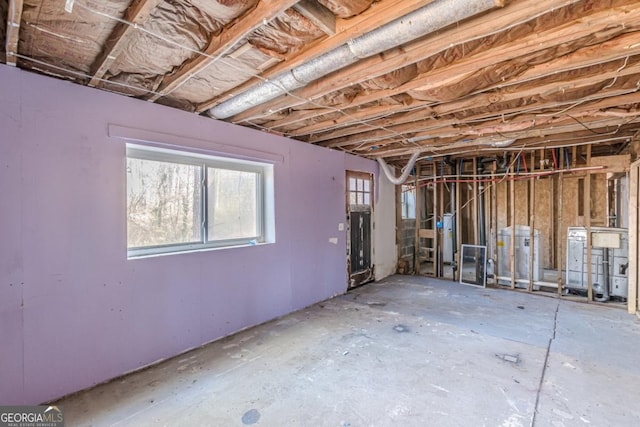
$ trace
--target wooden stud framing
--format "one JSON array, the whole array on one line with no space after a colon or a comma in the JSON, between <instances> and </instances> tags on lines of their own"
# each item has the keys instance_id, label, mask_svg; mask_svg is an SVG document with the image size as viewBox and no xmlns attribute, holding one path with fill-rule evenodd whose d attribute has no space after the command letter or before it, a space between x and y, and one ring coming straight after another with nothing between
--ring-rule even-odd
<instances>
[{"instance_id":1,"label":"wooden stud framing","mask_svg":"<svg viewBox=\"0 0 640 427\"><path fill-rule=\"evenodd\" d=\"M556 191L558 195L557 212L556 242L556 254L557 280L558 288L557 286L558 295L562 295L563 281L562 269L563 263L563 248L564 246L562 238L563 228L563 173L560 173L557 179L558 183ZM561 168L562 170L564 167L564 150L561 148L559 157Z\"/></svg>"},{"instance_id":2,"label":"wooden stud framing","mask_svg":"<svg viewBox=\"0 0 640 427\"><path fill-rule=\"evenodd\" d=\"M640 176L640 159L632 164L630 168L629 179L630 186L629 195L629 249L628 256L629 264L628 287L628 312L631 314L638 313L638 295L640 290L640 286L638 282L639 274L638 256L639 252L639 205L638 207L640 184L639 186Z\"/></svg>"},{"instance_id":3,"label":"wooden stud framing","mask_svg":"<svg viewBox=\"0 0 640 427\"><path fill-rule=\"evenodd\" d=\"M510 177L512 178L509 182L510 199L510 203L509 210L510 208L511 228L510 240L509 255L510 259L509 262L511 278L511 289L515 289L515 282L516 284L515 273L516 266L515 257L515 236L516 230L515 193L515 174Z\"/></svg>"},{"instance_id":4,"label":"wooden stud framing","mask_svg":"<svg viewBox=\"0 0 640 427\"><path fill-rule=\"evenodd\" d=\"M421 215L421 208L422 202L421 193L419 185L419 182L421 170L420 165L415 165L415 187L416 191L415 200L415 234L414 257L414 274L419 275L421 274L420 261L420 237Z\"/></svg>"},{"instance_id":5,"label":"wooden stud framing","mask_svg":"<svg viewBox=\"0 0 640 427\"><path fill-rule=\"evenodd\" d=\"M497 239L498 233L498 208L497 210L498 202L498 190L495 179L496 175L495 173L497 166L495 162L492 167L492 171L491 176L492 180L491 184L491 197L490 220L491 239L493 252L494 266L494 282L496 286L498 283L497 278L499 258L498 257Z\"/></svg>"},{"instance_id":6,"label":"wooden stud framing","mask_svg":"<svg viewBox=\"0 0 640 427\"><path fill-rule=\"evenodd\" d=\"M262 77L267 79L307 62L320 55L378 27L391 20L405 15L425 5L425 0L383 0L373 3L370 8L357 16L347 19L336 19L336 33L323 40L323 42L314 44L304 51L290 58L278 65L268 70ZM200 104L197 108L197 112L202 112L226 100L258 83L258 79L252 79L213 99ZM274 8L273 2L260 2L268 4L267 8ZM335 86L336 91L339 86ZM268 107L274 109L275 112L275 107Z\"/></svg>"},{"instance_id":7,"label":"wooden stud framing","mask_svg":"<svg viewBox=\"0 0 640 427\"><path fill-rule=\"evenodd\" d=\"M403 224L402 217L402 185L395 185L395 203L396 225L396 252L397 262L403 259L402 248L403 248L402 243L403 228L402 225ZM401 173L399 170L397 173ZM407 273L406 269L404 273Z\"/></svg>"},{"instance_id":8,"label":"wooden stud framing","mask_svg":"<svg viewBox=\"0 0 640 427\"><path fill-rule=\"evenodd\" d=\"M459 280L461 272L461 253L462 235L461 194L461 183L457 182L456 189L456 198L455 215L456 231L455 229L456 237L456 248L455 261L457 267L454 276L454 280L457 281ZM460 169L456 160L456 180L459 181L460 180ZM461 162L463 160L458 160Z\"/></svg>"},{"instance_id":9,"label":"wooden stud framing","mask_svg":"<svg viewBox=\"0 0 640 427\"><path fill-rule=\"evenodd\" d=\"M6 51L6 65L15 66L17 62L16 55L18 52L19 33L23 8L23 0L10 0L8 4L8 10L6 34L5 53Z\"/></svg>"},{"instance_id":10,"label":"wooden stud framing","mask_svg":"<svg viewBox=\"0 0 640 427\"><path fill-rule=\"evenodd\" d=\"M536 246L534 245L535 233L535 188L536 178L532 176L529 180L529 202L528 200L529 209L529 281L527 289L529 293L533 291L534 273L534 259ZM531 151L531 161L530 172L535 172L535 151ZM538 254L540 259L543 254Z\"/></svg>"},{"instance_id":11,"label":"wooden stud framing","mask_svg":"<svg viewBox=\"0 0 640 427\"><path fill-rule=\"evenodd\" d=\"M593 301L592 258L592 247L591 224L591 173L588 171L585 177L584 186L584 197L583 195L584 206L583 210L587 235L586 243L587 247L587 253L586 257L587 263L587 286L588 284L587 293L589 302ZM590 166L591 156L591 145L586 145L586 167Z\"/></svg>"},{"instance_id":12,"label":"wooden stud framing","mask_svg":"<svg viewBox=\"0 0 640 427\"><path fill-rule=\"evenodd\" d=\"M436 172L437 168L435 160L432 164L433 188L433 218L432 225L434 233L434 237L432 241L432 245L433 277L438 277L439 265L439 238L438 240L439 231L437 227L439 204L438 198L437 183L436 184L437 176Z\"/></svg>"},{"instance_id":13,"label":"wooden stud framing","mask_svg":"<svg viewBox=\"0 0 640 427\"><path fill-rule=\"evenodd\" d=\"M91 71L92 77L88 84L90 86L97 86L113 62L125 46L126 42L135 31L135 26L145 21L162 0L134 0L128 8L123 18L123 22L118 23L108 38L104 48L91 67ZM135 25L128 25L130 23Z\"/></svg>"},{"instance_id":14,"label":"wooden stud framing","mask_svg":"<svg viewBox=\"0 0 640 427\"><path fill-rule=\"evenodd\" d=\"M439 196L439 212L438 212L440 220L442 221L443 227L440 231L440 235L443 237L439 239L438 252L438 265L439 277L444 276L444 241L446 229L445 231L444 226L444 193L445 187L444 183L438 184ZM444 179L444 177L441 178Z\"/></svg>"},{"instance_id":15,"label":"wooden stud framing","mask_svg":"<svg viewBox=\"0 0 640 427\"><path fill-rule=\"evenodd\" d=\"M473 194L472 197L472 213L473 235L473 244L478 246L479 242L479 227L480 226L478 219L479 215L478 208L478 196L479 198L477 179L474 179L472 187ZM471 175L475 177L477 174L477 159L478 158L474 157L472 163L472 168L473 170Z\"/></svg>"}]
</instances>

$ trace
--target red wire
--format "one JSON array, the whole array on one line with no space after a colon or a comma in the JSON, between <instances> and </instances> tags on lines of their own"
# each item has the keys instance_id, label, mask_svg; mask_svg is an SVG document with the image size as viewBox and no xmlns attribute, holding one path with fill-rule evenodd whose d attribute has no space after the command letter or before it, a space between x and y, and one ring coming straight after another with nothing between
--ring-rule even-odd
<instances>
[{"instance_id":1,"label":"red wire","mask_svg":"<svg viewBox=\"0 0 640 427\"><path fill-rule=\"evenodd\" d=\"M557 163L555 151L556 150L552 148L551 150L553 159L554 169L556 169L558 168Z\"/></svg>"}]
</instances>

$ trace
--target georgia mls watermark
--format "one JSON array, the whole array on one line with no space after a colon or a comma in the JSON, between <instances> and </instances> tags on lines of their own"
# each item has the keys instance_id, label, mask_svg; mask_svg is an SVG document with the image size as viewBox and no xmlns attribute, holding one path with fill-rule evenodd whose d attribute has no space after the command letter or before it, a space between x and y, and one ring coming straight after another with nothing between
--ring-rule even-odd
<instances>
[{"instance_id":1,"label":"georgia mls watermark","mask_svg":"<svg viewBox=\"0 0 640 427\"><path fill-rule=\"evenodd\" d=\"M0 406L0 427L64 427L64 416L62 406L33 405L35 406Z\"/></svg>"}]
</instances>

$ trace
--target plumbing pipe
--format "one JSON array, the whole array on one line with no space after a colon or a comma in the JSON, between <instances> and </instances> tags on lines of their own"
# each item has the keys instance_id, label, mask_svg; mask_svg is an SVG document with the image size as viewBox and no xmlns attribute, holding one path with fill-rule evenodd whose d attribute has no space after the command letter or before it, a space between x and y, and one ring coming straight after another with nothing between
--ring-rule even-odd
<instances>
[{"instance_id":1,"label":"plumbing pipe","mask_svg":"<svg viewBox=\"0 0 640 427\"><path fill-rule=\"evenodd\" d=\"M403 171L400 177L395 177L395 175L383 158L377 158L378 162L381 168L384 172L387 178L392 184L399 185L403 184L405 182L416 162L421 153L417 152L412 155L412 156L407 164L403 169Z\"/></svg>"},{"instance_id":2,"label":"plumbing pipe","mask_svg":"<svg viewBox=\"0 0 640 427\"><path fill-rule=\"evenodd\" d=\"M218 119L225 119L276 98L281 95L305 86L311 82L363 59L391 49L491 9L504 6L505 0L437 0L365 34L350 40L346 43L288 71L283 72L208 110L209 115Z\"/></svg>"}]
</instances>

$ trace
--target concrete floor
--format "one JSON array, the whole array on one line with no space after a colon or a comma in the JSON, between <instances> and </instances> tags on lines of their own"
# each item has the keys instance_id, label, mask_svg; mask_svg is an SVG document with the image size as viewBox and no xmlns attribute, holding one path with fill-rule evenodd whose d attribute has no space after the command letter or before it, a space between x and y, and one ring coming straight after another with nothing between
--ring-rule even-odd
<instances>
[{"instance_id":1,"label":"concrete floor","mask_svg":"<svg viewBox=\"0 0 640 427\"><path fill-rule=\"evenodd\" d=\"M334 426L640 426L640 320L622 310L499 289L481 289L423 277L395 276L266 324L245 331L142 371L58 401L64 406L67 425L172 426Z\"/></svg>"}]
</instances>

